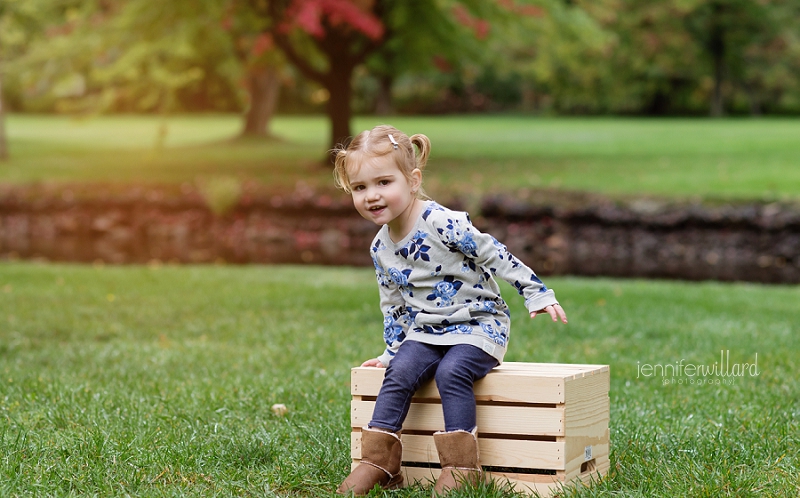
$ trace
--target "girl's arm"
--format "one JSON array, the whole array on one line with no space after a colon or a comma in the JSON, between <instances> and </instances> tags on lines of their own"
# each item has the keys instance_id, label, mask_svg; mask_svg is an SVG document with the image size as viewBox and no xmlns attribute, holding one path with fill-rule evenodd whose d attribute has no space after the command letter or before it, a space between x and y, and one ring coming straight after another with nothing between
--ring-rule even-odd
<instances>
[{"instance_id":1,"label":"girl's arm","mask_svg":"<svg viewBox=\"0 0 800 498\"><path fill-rule=\"evenodd\" d=\"M439 213L442 218L436 220L437 229L443 242L454 252L459 252L465 257L464 264L474 271L479 271L483 268L512 285L525 299L525 304L532 318L543 311L556 318L560 317L566 324L566 316L558 304L554 291L546 287L533 270L519 260L508 250L506 246L489 234L483 233L473 226L466 212Z\"/></svg>"}]
</instances>

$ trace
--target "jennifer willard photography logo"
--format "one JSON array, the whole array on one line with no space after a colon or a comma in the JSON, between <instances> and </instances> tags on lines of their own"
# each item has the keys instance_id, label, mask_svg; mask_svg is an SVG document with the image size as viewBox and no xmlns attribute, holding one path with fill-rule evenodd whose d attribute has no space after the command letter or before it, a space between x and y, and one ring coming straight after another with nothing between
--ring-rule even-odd
<instances>
[{"instance_id":1,"label":"jennifer willard photography logo","mask_svg":"<svg viewBox=\"0 0 800 498\"><path fill-rule=\"evenodd\" d=\"M673 363L655 364L637 362L637 378L643 378L657 377L661 379L662 385L734 385L737 379L747 376L756 377L760 375L758 364L758 354L755 353L753 362L730 363L730 350L720 350L720 359L712 364L699 364L688 362L683 358Z\"/></svg>"}]
</instances>

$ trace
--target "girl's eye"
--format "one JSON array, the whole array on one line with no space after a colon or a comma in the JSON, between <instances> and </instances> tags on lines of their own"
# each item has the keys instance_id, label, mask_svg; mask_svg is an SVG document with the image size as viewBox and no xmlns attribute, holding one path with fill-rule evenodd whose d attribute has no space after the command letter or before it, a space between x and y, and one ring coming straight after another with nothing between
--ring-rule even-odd
<instances>
[{"instance_id":1,"label":"girl's eye","mask_svg":"<svg viewBox=\"0 0 800 498\"><path fill-rule=\"evenodd\" d=\"M360 191L364 189L364 186L362 185L356 185L358 186L353 186L352 189L354 191Z\"/></svg>"},{"instance_id":2,"label":"girl's eye","mask_svg":"<svg viewBox=\"0 0 800 498\"><path fill-rule=\"evenodd\" d=\"M384 186L389 184L391 182L388 180L384 180L386 179L379 181L379 185L380 185Z\"/></svg>"}]
</instances>

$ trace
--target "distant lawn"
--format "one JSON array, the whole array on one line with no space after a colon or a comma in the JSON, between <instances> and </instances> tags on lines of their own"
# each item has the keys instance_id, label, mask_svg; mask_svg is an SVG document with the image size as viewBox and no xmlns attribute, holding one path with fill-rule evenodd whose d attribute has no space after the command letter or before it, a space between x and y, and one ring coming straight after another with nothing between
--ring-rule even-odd
<instances>
[{"instance_id":1,"label":"distant lawn","mask_svg":"<svg viewBox=\"0 0 800 498\"><path fill-rule=\"evenodd\" d=\"M0 496L328 496L349 470L349 368L382 351L382 325L373 273L366 269L303 267L104 267L2 263L0 273ZM576 278L547 278L570 315L567 327L525 317L520 298L506 285L503 290L512 307L514 329L508 360L610 364L611 370L611 472L600 484L573 496L630 496L653 497L698 496L762 496L795 497L800 493L800 436L798 334L800 289L796 287ZM712 365L727 350L733 363L758 361L759 376L734 377L640 376L641 366L679 362ZM414 488L391 494L398 497L428 497L429 492ZM272 403L284 403L290 412L283 419L270 411Z\"/></svg>"},{"instance_id":2,"label":"distant lawn","mask_svg":"<svg viewBox=\"0 0 800 498\"><path fill-rule=\"evenodd\" d=\"M385 121L410 134L423 132L432 139L433 151L426 176L429 191L435 196L458 194L480 195L487 192L535 188L549 188L598 192L613 195L647 195L737 199L800 200L799 119L726 119L541 118L537 117L472 115L468 116L356 118L353 125L353 133ZM12 159L0 167L0 182L106 182L169 183L192 182L207 176L231 175L258 180L276 189L294 189L298 182L331 188L330 170L319 165L326 149L327 123L323 117L277 117L273 123L273 132L283 139L278 142L233 140L242 124L236 115L171 117L163 149L155 148L160 119L146 116L113 116L79 120L67 117L13 115L7 123Z\"/></svg>"}]
</instances>

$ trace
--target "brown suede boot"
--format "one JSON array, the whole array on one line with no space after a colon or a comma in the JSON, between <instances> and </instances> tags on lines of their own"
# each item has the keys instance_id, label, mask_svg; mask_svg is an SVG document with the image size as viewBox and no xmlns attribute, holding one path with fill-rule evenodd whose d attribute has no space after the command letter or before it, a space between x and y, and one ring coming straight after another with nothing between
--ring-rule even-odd
<instances>
[{"instance_id":1,"label":"brown suede boot","mask_svg":"<svg viewBox=\"0 0 800 498\"><path fill-rule=\"evenodd\" d=\"M360 463L341 484L337 489L337 494L346 494L351 493L356 496L366 495L376 484L385 489L395 489L402 485L403 477L400 472L402 456L402 444L399 433L395 433L378 429L366 427L362 429L361 450L362 458Z\"/></svg>"},{"instance_id":2,"label":"brown suede boot","mask_svg":"<svg viewBox=\"0 0 800 498\"><path fill-rule=\"evenodd\" d=\"M465 431L439 432L434 433L434 439L442 468L442 472L436 482L434 488L434 496L447 494L451 490L459 489L465 484L476 485L482 480L482 471L479 457L477 437L477 428L470 432Z\"/></svg>"}]
</instances>

